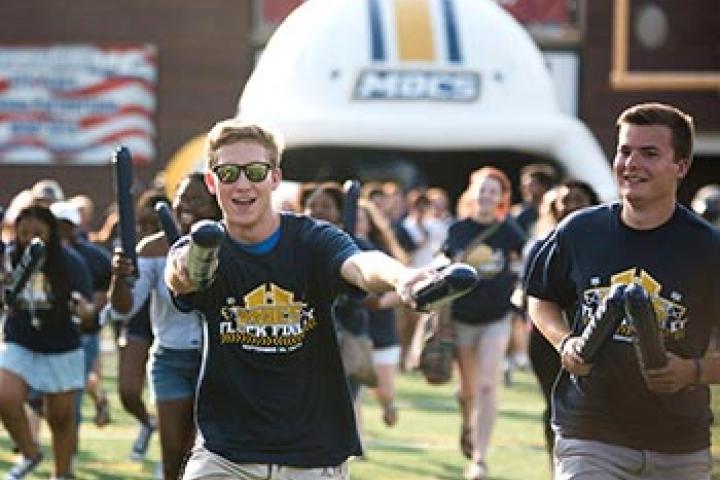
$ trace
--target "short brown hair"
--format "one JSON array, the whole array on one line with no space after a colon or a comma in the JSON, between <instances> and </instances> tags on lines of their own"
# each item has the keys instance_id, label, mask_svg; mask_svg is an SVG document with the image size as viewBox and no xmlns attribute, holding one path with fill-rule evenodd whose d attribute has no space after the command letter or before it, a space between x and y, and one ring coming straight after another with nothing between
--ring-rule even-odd
<instances>
[{"instance_id":1,"label":"short brown hair","mask_svg":"<svg viewBox=\"0 0 720 480\"><path fill-rule=\"evenodd\" d=\"M274 167L278 167L280 163L281 147L276 135L266 128L257 124L244 121L237 118L230 118L216 123L207 135L205 146L206 167L209 169L217 164L217 152L221 147L244 141L251 142L255 142L263 146L268 153L268 160Z\"/></svg>"},{"instance_id":2,"label":"short brown hair","mask_svg":"<svg viewBox=\"0 0 720 480\"><path fill-rule=\"evenodd\" d=\"M670 105L659 103L644 103L630 107L621 113L616 122L618 129L622 124L643 125L659 125L668 127L671 132L672 146L676 157L676 161L682 158L692 159L694 136L694 125L693 118L679 109Z\"/></svg>"}]
</instances>

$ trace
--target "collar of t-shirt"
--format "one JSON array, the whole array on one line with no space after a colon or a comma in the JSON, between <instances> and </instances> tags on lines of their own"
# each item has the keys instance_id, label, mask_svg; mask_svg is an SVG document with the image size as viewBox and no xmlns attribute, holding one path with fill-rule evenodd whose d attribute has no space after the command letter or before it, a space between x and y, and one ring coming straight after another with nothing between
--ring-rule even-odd
<instances>
[{"instance_id":1,"label":"collar of t-shirt","mask_svg":"<svg viewBox=\"0 0 720 480\"><path fill-rule=\"evenodd\" d=\"M245 243L235 240L236 245L248 254L255 255L263 255L271 251L277 244L280 238L280 226L267 238L261 242L252 244Z\"/></svg>"}]
</instances>

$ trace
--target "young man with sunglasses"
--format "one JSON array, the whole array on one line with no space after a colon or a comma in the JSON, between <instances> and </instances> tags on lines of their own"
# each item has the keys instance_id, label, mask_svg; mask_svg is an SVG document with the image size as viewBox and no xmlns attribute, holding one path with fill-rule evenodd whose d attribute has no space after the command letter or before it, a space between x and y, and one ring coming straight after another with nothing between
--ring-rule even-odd
<instances>
[{"instance_id":1,"label":"young man with sunglasses","mask_svg":"<svg viewBox=\"0 0 720 480\"><path fill-rule=\"evenodd\" d=\"M559 351L563 368L552 392L552 423L555 434L555 478L585 480L608 478L627 480L709 480L711 475L710 426L712 419L708 385L720 383L720 356L706 356L711 328L718 323L720 308L720 283L713 280L720 269L720 232L677 202L677 185L689 173L694 132L692 117L669 105L652 103L631 106L617 118L618 140L613 169L621 201L582 210L561 222L533 260L527 284L529 313L536 326ZM590 365L581 356L584 341L580 334L586 322L599 315L606 298L622 285L635 292L640 284L650 294L652 315L644 320L656 323L667 354L664 368L644 361L639 348L642 319L627 317L629 296L625 296L625 316ZM564 312L575 319L571 327L564 321Z\"/></svg>"},{"instance_id":2,"label":"young man with sunglasses","mask_svg":"<svg viewBox=\"0 0 720 480\"><path fill-rule=\"evenodd\" d=\"M421 271L407 268L389 256L376 252L360 252L349 236L329 224L298 215L277 213L271 206L271 195L281 182L280 150L274 136L262 127L233 119L220 122L208 134L206 145L206 183L217 198L222 211L225 234L219 248L217 269L208 288L200 290L188 277L189 238L181 239L171 251L164 278L179 302L200 311L205 319L205 348L196 404L198 436L183 479L348 479L347 457L362 455L353 412L330 315L331 302L338 293L360 289L368 291L397 290L408 303L411 286L426 275Z\"/></svg>"}]
</instances>

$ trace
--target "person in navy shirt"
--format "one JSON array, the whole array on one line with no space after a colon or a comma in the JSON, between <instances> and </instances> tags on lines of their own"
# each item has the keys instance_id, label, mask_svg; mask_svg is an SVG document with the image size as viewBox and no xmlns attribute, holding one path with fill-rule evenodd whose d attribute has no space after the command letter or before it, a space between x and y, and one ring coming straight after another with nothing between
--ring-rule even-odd
<instances>
[{"instance_id":1,"label":"person in navy shirt","mask_svg":"<svg viewBox=\"0 0 720 480\"><path fill-rule=\"evenodd\" d=\"M90 273L84 261L77 253L61 245L57 221L48 208L41 206L30 206L20 211L15 221L16 237L7 254L13 267L19 262L22 254L33 238L39 238L45 243L45 259L39 271L32 276L8 312L4 328L4 342L0 347L0 416L5 427L22 455L6 477L10 480L23 478L36 468L42 457L39 447L33 440L23 405L30 388L42 394L48 423L50 427L54 457L54 478L69 478L72 473L71 459L76 443L74 400L76 391L84 389L85 382L83 350L80 343L80 327L89 328L94 321L94 308L90 300L92 296L92 282ZM80 319L80 326L73 320L74 315Z\"/></svg>"},{"instance_id":2,"label":"person in navy shirt","mask_svg":"<svg viewBox=\"0 0 720 480\"><path fill-rule=\"evenodd\" d=\"M552 423L555 433L556 479L594 479L598 478L710 480L712 464L710 449L710 395L708 384L720 383L720 356L706 356L711 328L717 324L720 307L720 283L711 281L720 269L720 232L677 202L677 186L690 170L694 130L692 118L673 106L651 103L632 106L619 116L617 149L613 166L621 201L576 212L563 220L539 251L531 267L527 284L529 313L534 323L560 354L563 369L553 391ZM667 353L667 366L655 369L640 368L633 343L637 341L632 326L625 317L591 366L578 353L584 342L579 334L590 317L596 313L613 285L641 284L650 295Z\"/></svg>"},{"instance_id":3,"label":"person in navy shirt","mask_svg":"<svg viewBox=\"0 0 720 480\"><path fill-rule=\"evenodd\" d=\"M408 268L379 251L361 252L351 238L336 227L302 215L278 213L271 207L271 194L281 182L280 154L276 138L265 128L235 118L218 123L208 134L206 146L206 183L222 208L225 233L213 282L202 291L187 276L188 237L182 239L170 250L165 278L177 301L200 311L205 319L204 334L205 345L196 403L198 438L183 475L185 480L254 478L283 479L348 479L346 458L362 453L331 316L331 304L336 295L354 288L379 292L395 289L409 305L411 287L430 273Z\"/></svg>"}]
</instances>

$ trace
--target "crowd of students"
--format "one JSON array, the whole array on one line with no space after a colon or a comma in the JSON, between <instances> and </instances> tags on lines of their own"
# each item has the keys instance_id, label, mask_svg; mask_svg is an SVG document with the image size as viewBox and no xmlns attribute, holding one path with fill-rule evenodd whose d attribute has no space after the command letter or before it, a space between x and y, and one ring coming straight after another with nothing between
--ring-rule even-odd
<instances>
[{"instance_id":1,"label":"crowd of students","mask_svg":"<svg viewBox=\"0 0 720 480\"><path fill-rule=\"evenodd\" d=\"M542 266L532 260L552 244L556 225L573 212L600 203L591 185L559 176L549 165L535 164L523 168L518 186L522 202L512 206L513 187L506 173L495 167L482 167L471 174L453 213L447 193L439 187L404 190L396 181L364 183L354 225L343 225L346 196L339 182L303 184L296 199L284 202L284 212L273 211L268 198L281 180L279 149L270 132L232 120L219 123L208 138L208 172L187 175L170 201L157 187L140 194L137 201L138 265L117 249L112 256L118 216L112 211L98 231L91 230L92 200L82 195L67 199L56 181L44 180L17 195L5 213L3 273L8 274L34 238L40 238L47 248L44 264L15 302L4 310L4 339L0 356L0 417L18 450L18 462L5 477L9 480L25 478L43 459L37 432L40 416L46 419L51 432L55 479L73 478L73 457L81 446L78 437L83 390L88 392L95 408L94 422L101 428L111 422L107 394L103 389L99 334L106 321L113 325L119 356L118 391L123 407L139 421L139 431L129 456L142 461L154 432L158 430L162 455L157 477L176 480L190 458L184 478L249 478L255 471L247 465L267 466L268 478L347 478L346 457L363 457L362 436L355 437L355 425L362 425L359 398L363 386L349 378L330 388L321 382L337 382L336 355L323 350L321 343L344 329L370 336L378 383L372 389L388 428L401 421L394 385L419 317L407 295L408 288L438 266L459 260L475 267L480 278L473 290L451 304L459 381L457 398L460 417L459 448L469 461L463 476L469 480L488 478L487 453L498 406L497 388L504 365L506 386L512 385L511 368L533 367L547 403L544 418L548 451L552 457L556 442L550 422L551 389L563 365L579 376L588 373L562 350L528 320L525 281L534 278L529 295L543 298L552 294L540 280ZM199 219L222 220L226 232L215 282L206 292L186 279L187 236L172 248L158 224L154 207L159 201L170 204L182 235ZM250 335L230 337L223 320L232 317L240 329L242 315L255 307L248 298L261 290L269 306L280 291L302 306L296 332L271 344ZM718 222L719 187L702 189L692 207L711 222ZM328 423L300 425L281 406L316 423L319 407L335 409ZM148 370L155 408L147 408L142 395ZM232 371L210 371L221 366L250 372L232 380ZM346 418L344 385L349 387L352 419ZM222 413L251 413L252 419L231 419ZM219 386L227 387L227 399L217 399ZM298 394L302 391L302 404L288 405ZM241 344L230 353L227 343ZM283 467L309 470L284 472ZM274 398L278 405L260 404Z\"/></svg>"}]
</instances>

